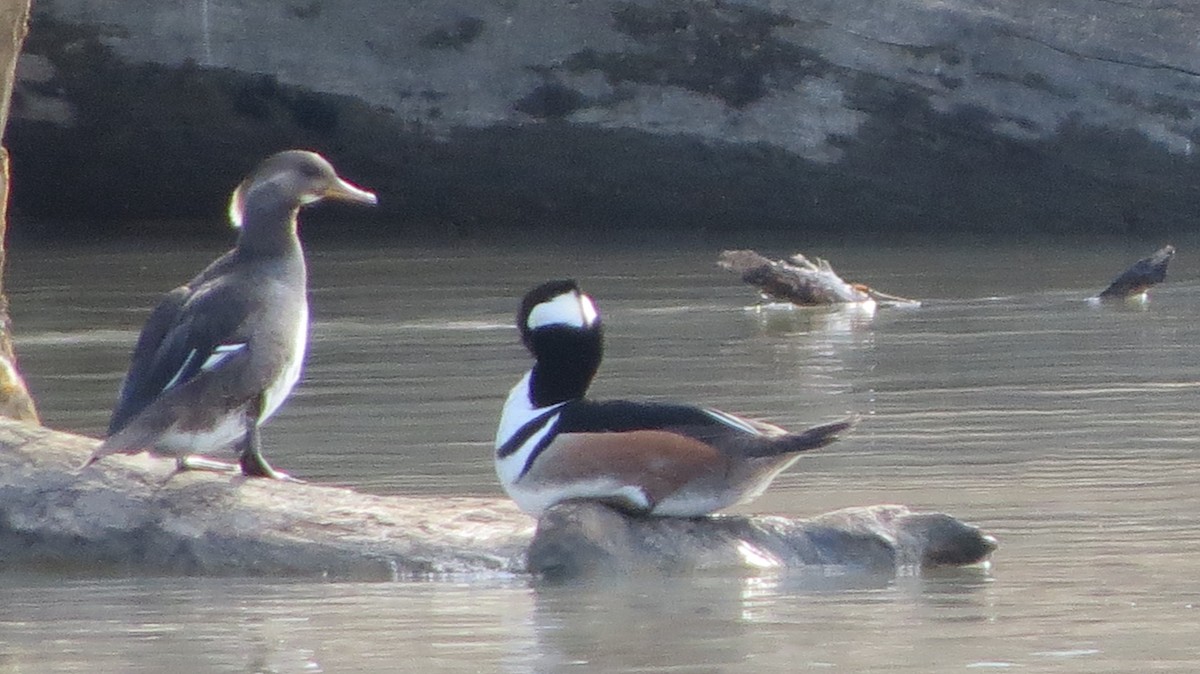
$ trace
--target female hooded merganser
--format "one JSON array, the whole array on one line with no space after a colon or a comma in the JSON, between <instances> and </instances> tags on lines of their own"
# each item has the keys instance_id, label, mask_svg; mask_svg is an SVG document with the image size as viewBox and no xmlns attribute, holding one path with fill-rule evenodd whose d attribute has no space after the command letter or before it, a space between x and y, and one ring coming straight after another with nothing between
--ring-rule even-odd
<instances>
[{"instance_id":1,"label":"female hooded merganser","mask_svg":"<svg viewBox=\"0 0 1200 674\"><path fill-rule=\"evenodd\" d=\"M87 464L113 453L134 453L149 450L176 457L179 468L215 466L214 462L189 461L189 456L236 446L243 475L278 478L287 476L272 469L261 455L259 428L281 405L298 380L306 349L309 320L304 256L296 229L299 208L326 198L375 205L376 196L341 179L326 160L314 152L292 150L270 156L234 190L228 212L233 226L241 231L235 246L186 284L168 293L149 317L137 341L105 439Z\"/></svg>"},{"instance_id":2,"label":"female hooded merganser","mask_svg":"<svg viewBox=\"0 0 1200 674\"><path fill-rule=\"evenodd\" d=\"M707 408L683 405L619 400L599 402L583 398L602 359L602 325L592 299L581 291L573 280L558 280L538 286L525 295L517 317L522 341L537 361L512 390L503 409L496 440L496 470L504 488L523 510L535 516L556 502L572 499L600 500L632 512L663 516L699 516L754 499L803 452L829 444L854 423L851 419L818 426L793 435L778 427Z\"/></svg>"}]
</instances>

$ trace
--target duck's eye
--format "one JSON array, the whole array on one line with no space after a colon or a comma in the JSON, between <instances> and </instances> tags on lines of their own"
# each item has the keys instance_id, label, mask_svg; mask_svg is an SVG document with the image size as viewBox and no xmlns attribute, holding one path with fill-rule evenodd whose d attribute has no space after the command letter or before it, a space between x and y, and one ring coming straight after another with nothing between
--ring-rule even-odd
<instances>
[{"instance_id":1,"label":"duck's eye","mask_svg":"<svg viewBox=\"0 0 1200 674\"><path fill-rule=\"evenodd\" d=\"M312 164L302 164L299 169L302 176L306 178L313 179L320 177L322 173L320 167Z\"/></svg>"}]
</instances>

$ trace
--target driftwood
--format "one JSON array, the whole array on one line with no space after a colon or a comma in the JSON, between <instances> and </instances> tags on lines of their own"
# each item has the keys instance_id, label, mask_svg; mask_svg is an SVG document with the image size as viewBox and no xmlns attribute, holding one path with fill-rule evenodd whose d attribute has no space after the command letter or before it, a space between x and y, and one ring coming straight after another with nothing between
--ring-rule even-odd
<instances>
[{"instance_id":1,"label":"driftwood","mask_svg":"<svg viewBox=\"0 0 1200 674\"><path fill-rule=\"evenodd\" d=\"M1118 276L1105 290L1100 293L1099 298L1106 300L1123 300L1133 298L1143 294L1152 286L1165 280L1168 266L1175 253L1175 248L1170 245L1166 245L1150 256L1137 261Z\"/></svg>"},{"instance_id":2,"label":"driftwood","mask_svg":"<svg viewBox=\"0 0 1200 674\"><path fill-rule=\"evenodd\" d=\"M995 539L948 515L937 513L913 513L903 506L889 505L848 508L803 521L771 516L722 516L695 519L645 518L629 517L599 503L562 503L543 514L528 553L529 566L547 578L568 578L631 573L639 571L674 572L737 568L761 569L834 567L877 573L893 573L900 568L922 569L973 564L986 559L997 546Z\"/></svg>"},{"instance_id":3,"label":"driftwood","mask_svg":"<svg viewBox=\"0 0 1200 674\"><path fill-rule=\"evenodd\" d=\"M827 260L817 258L813 261L798 252L786 260L771 260L752 250L727 250L720 253L718 266L738 274L744 282L756 287L764 298L792 303L799 306L816 306L861 303L874 301L892 303L916 304L915 301L882 293L862 284L845 282L833 269Z\"/></svg>"},{"instance_id":4,"label":"driftwood","mask_svg":"<svg viewBox=\"0 0 1200 674\"><path fill-rule=\"evenodd\" d=\"M913 514L898 505L854 508L807 520L757 516L680 519L631 517L597 504L565 503L548 510L538 525L504 498L377 497L340 488L195 471L172 476L174 461L146 456L113 457L80 471L97 441L16 422L0 422L0 569L54 569L77 573L140 573L214 575L257 575L371 579L427 577L449 574L533 574L558 579L606 573L831 566L893 572L902 567L968 564L985 559L996 543L974 528L941 514Z\"/></svg>"},{"instance_id":5,"label":"driftwood","mask_svg":"<svg viewBox=\"0 0 1200 674\"><path fill-rule=\"evenodd\" d=\"M862 286L847 283L838 276L826 260L817 258L816 264L797 252L788 261L780 260L773 261L751 250L727 250L722 252L718 260L718 265L725 269L739 274L744 282L756 287L765 298L789 302L801 306L811 306L863 302L870 301L871 297Z\"/></svg>"}]
</instances>

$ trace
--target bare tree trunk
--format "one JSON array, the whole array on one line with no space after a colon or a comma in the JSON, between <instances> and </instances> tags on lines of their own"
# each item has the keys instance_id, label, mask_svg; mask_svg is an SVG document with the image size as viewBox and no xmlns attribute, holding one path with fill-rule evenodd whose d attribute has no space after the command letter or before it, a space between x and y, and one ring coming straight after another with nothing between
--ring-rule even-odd
<instances>
[{"instance_id":1,"label":"bare tree trunk","mask_svg":"<svg viewBox=\"0 0 1200 674\"><path fill-rule=\"evenodd\" d=\"M38 419L34 403L17 368L11 336L11 322L9 317L7 296L3 293L3 271L6 255L7 210L9 187L9 159L7 150L0 145L0 416L37 423ZM14 84L17 59L27 31L30 11L30 0L7 0L0 3L0 134L6 128Z\"/></svg>"}]
</instances>

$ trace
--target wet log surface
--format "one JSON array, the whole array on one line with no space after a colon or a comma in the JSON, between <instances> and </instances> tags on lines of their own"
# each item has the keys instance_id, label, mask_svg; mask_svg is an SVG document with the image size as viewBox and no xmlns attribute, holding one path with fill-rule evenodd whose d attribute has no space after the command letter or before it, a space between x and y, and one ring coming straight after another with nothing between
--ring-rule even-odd
<instances>
[{"instance_id":1,"label":"wet log surface","mask_svg":"<svg viewBox=\"0 0 1200 674\"><path fill-rule=\"evenodd\" d=\"M68 571L107 570L205 575L281 575L382 579L455 573L520 571L533 522L506 501L477 498L393 498L368 495L341 488L266 480L197 471L172 476L174 461L143 456L108 458L81 472L79 468L96 444L95 440L18 424L0 424L0 556L3 566L60 567Z\"/></svg>"},{"instance_id":2,"label":"wet log surface","mask_svg":"<svg viewBox=\"0 0 1200 674\"><path fill-rule=\"evenodd\" d=\"M894 573L899 569L923 569L974 564L985 560L997 547L995 539L951 516L940 513L914 513L902 505L880 505L849 508L802 520L773 516L722 516L694 519L632 518L597 503L562 503L543 514L528 554L529 567L550 580L642 572L682 573L720 569L792 569L836 567L845 570L872 573Z\"/></svg>"},{"instance_id":3,"label":"wet log surface","mask_svg":"<svg viewBox=\"0 0 1200 674\"><path fill-rule=\"evenodd\" d=\"M467 574L533 574L556 579L640 571L673 572L834 566L878 572L903 568L967 564L985 559L996 546L993 539L945 514L911 513L901 505L852 508L805 520L766 516L733 516L693 519L635 518L597 504L567 503L554 507L537 524L504 498L375 496L336 487L255 479L203 471L172 475L174 461L145 456L112 457L80 471L96 440L15 422L0 422L0 569L38 569L80 574L127 573L308 577L381 580Z\"/></svg>"}]
</instances>

